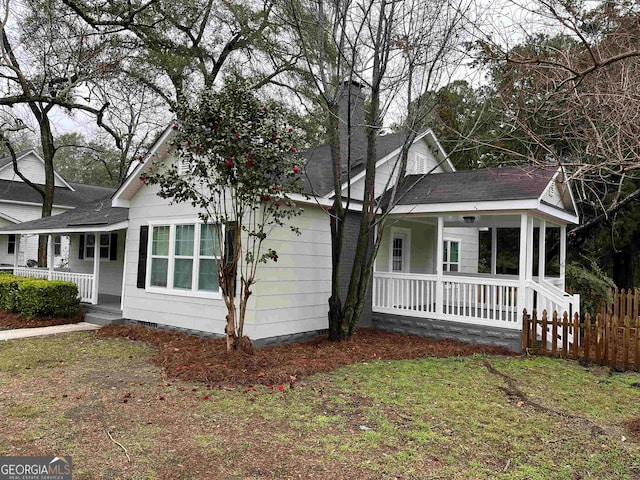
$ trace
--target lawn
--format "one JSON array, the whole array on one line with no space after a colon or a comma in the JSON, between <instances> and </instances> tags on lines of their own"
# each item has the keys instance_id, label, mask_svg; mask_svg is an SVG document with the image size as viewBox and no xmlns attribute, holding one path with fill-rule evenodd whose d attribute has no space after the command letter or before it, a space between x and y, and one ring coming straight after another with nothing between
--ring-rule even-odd
<instances>
[{"instance_id":1,"label":"lawn","mask_svg":"<svg viewBox=\"0 0 640 480\"><path fill-rule=\"evenodd\" d=\"M285 479L289 478L348 479L613 479L640 479L640 439L634 436L629 421L640 417L640 373L617 373L564 360L477 355L405 360L370 360L298 379L290 385L209 385L177 376L158 357L158 347L144 342L82 333L0 343L0 452L5 455L73 455L74 479L108 478L113 479Z\"/></svg>"}]
</instances>

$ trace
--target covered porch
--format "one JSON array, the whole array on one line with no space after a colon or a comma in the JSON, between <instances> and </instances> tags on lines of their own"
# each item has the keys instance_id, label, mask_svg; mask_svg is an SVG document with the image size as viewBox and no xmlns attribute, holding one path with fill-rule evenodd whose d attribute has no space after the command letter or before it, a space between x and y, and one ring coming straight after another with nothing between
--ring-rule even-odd
<instances>
[{"instance_id":1,"label":"covered porch","mask_svg":"<svg viewBox=\"0 0 640 480\"><path fill-rule=\"evenodd\" d=\"M496 214L466 216L467 220L450 215L391 219L389 229L385 232L373 276L372 301L373 311L498 327L520 329L522 309L541 309L573 312L579 310L579 296L564 293L564 281L566 225L558 225L528 213L518 215ZM517 257L513 257L512 247L500 253L500 236L503 243L517 236ZM552 241L559 252L551 260L546 256ZM516 262L515 273L509 266L512 260ZM431 232L432 238L424 237ZM500 235L504 231L510 235Z\"/></svg>"},{"instance_id":2,"label":"covered porch","mask_svg":"<svg viewBox=\"0 0 640 480\"><path fill-rule=\"evenodd\" d=\"M372 286L372 309L376 318L397 324L420 326L421 320L451 323L468 326L519 331L522 327L522 311L532 309L573 313L579 311L579 296L565 293L566 237L567 225L578 221L571 193L559 170L539 173L535 170L498 169L494 172L486 171L433 175L415 181L409 194L393 208L386 220L374 270Z\"/></svg>"},{"instance_id":3,"label":"covered porch","mask_svg":"<svg viewBox=\"0 0 640 480\"><path fill-rule=\"evenodd\" d=\"M103 304L121 306L127 222L127 209L110 207L110 199L105 199L58 215L22 223L0 229L0 235L11 236L15 241L12 270L14 274L20 276L72 282L76 284L81 302L93 305ZM29 266L20 255L20 242L28 235L44 236L47 240L47 263L45 267ZM61 263L55 261L59 248L56 243L61 237L67 239L67 258Z\"/></svg>"}]
</instances>

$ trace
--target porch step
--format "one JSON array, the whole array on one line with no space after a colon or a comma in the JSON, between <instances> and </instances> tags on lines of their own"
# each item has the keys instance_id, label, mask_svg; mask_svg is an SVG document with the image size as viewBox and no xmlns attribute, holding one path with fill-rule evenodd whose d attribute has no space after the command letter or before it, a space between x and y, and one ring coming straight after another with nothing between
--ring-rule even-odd
<instances>
[{"instance_id":1,"label":"porch step","mask_svg":"<svg viewBox=\"0 0 640 480\"><path fill-rule=\"evenodd\" d=\"M81 304L80 308L85 312L85 322L101 325L119 325L124 323L122 313L119 307L119 304L108 303L106 304L99 304L95 305L87 304Z\"/></svg>"},{"instance_id":2,"label":"porch step","mask_svg":"<svg viewBox=\"0 0 640 480\"><path fill-rule=\"evenodd\" d=\"M84 321L88 323L104 326L107 325L121 325L124 323L124 319L121 313L115 313L103 311L85 311L85 316Z\"/></svg>"}]
</instances>

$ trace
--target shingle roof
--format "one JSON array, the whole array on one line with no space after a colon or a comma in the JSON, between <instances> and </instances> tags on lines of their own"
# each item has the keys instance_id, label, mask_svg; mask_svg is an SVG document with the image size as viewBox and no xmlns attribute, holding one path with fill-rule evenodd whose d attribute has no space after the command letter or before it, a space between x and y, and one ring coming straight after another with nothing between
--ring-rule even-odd
<instances>
[{"instance_id":1,"label":"shingle roof","mask_svg":"<svg viewBox=\"0 0 640 480\"><path fill-rule=\"evenodd\" d=\"M405 205L494 201L536 199L540 197L557 171L557 167L541 168L543 167L519 166L515 167L494 168L475 170L466 170L450 173L443 173L427 175L407 175L399 187L396 196L397 205Z\"/></svg>"},{"instance_id":2,"label":"shingle roof","mask_svg":"<svg viewBox=\"0 0 640 480\"><path fill-rule=\"evenodd\" d=\"M333 170L330 146L326 144L302 151L301 154L306 160L304 167L305 176L303 176L302 182L305 193L311 195L322 196L326 195L334 190L333 183ZM385 135L378 137L377 146L377 160L380 160L402 146L407 136L404 132ZM352 166L351 173L352 177L365 169L363 162Z\"/></svg>"},{"instance_id":3,"label":"shingle roof","mask_svg":"<svg viewBox=\"0 0 640 480\"><path fill-rule=\"evenodd\" d=\"M63 187L55 187L54 198L54 205L77 207L96 200L112 195L115 189L107 187L70 183L75 192ZM4 180L0 180L0 202L3 200L8 200L40 204L42 203L42 198L35 190L25 183L17 181Z\"/></svg>"},{"instance_id":4,"label":"shingle roof","mask_svg":"<svg viewBox=\"0 0 640 480\"><path fill-rule=\"evenodd\" d=\"M128 220L128 208L112 207L110 198L105 198L100 200L89 203L61 214L0 228L0 232L5 231L62 230L66 228L91 227L104 227L122 222Z\"/></svg>"}]
</instances>

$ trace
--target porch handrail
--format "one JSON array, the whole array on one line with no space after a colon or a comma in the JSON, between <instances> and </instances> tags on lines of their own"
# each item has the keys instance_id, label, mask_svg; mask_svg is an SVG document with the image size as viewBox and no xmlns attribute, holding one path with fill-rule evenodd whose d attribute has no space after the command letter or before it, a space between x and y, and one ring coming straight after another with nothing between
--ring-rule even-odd
<instances>
[{"instance_id":1,"label":"porch handrail","mask_svg":"<svg viewBox=\"0 0 640 480\"><path fill-rule=\"evenodd\" d=\"M75 283L78 288L78 295L82 302L91 302L92 298L94 275L87 273L80 273L58 270L51 270L43 268L17 267L13 269L14 275L19 276L55 280L67 281Z\"/></svg>"}]
</instances>

